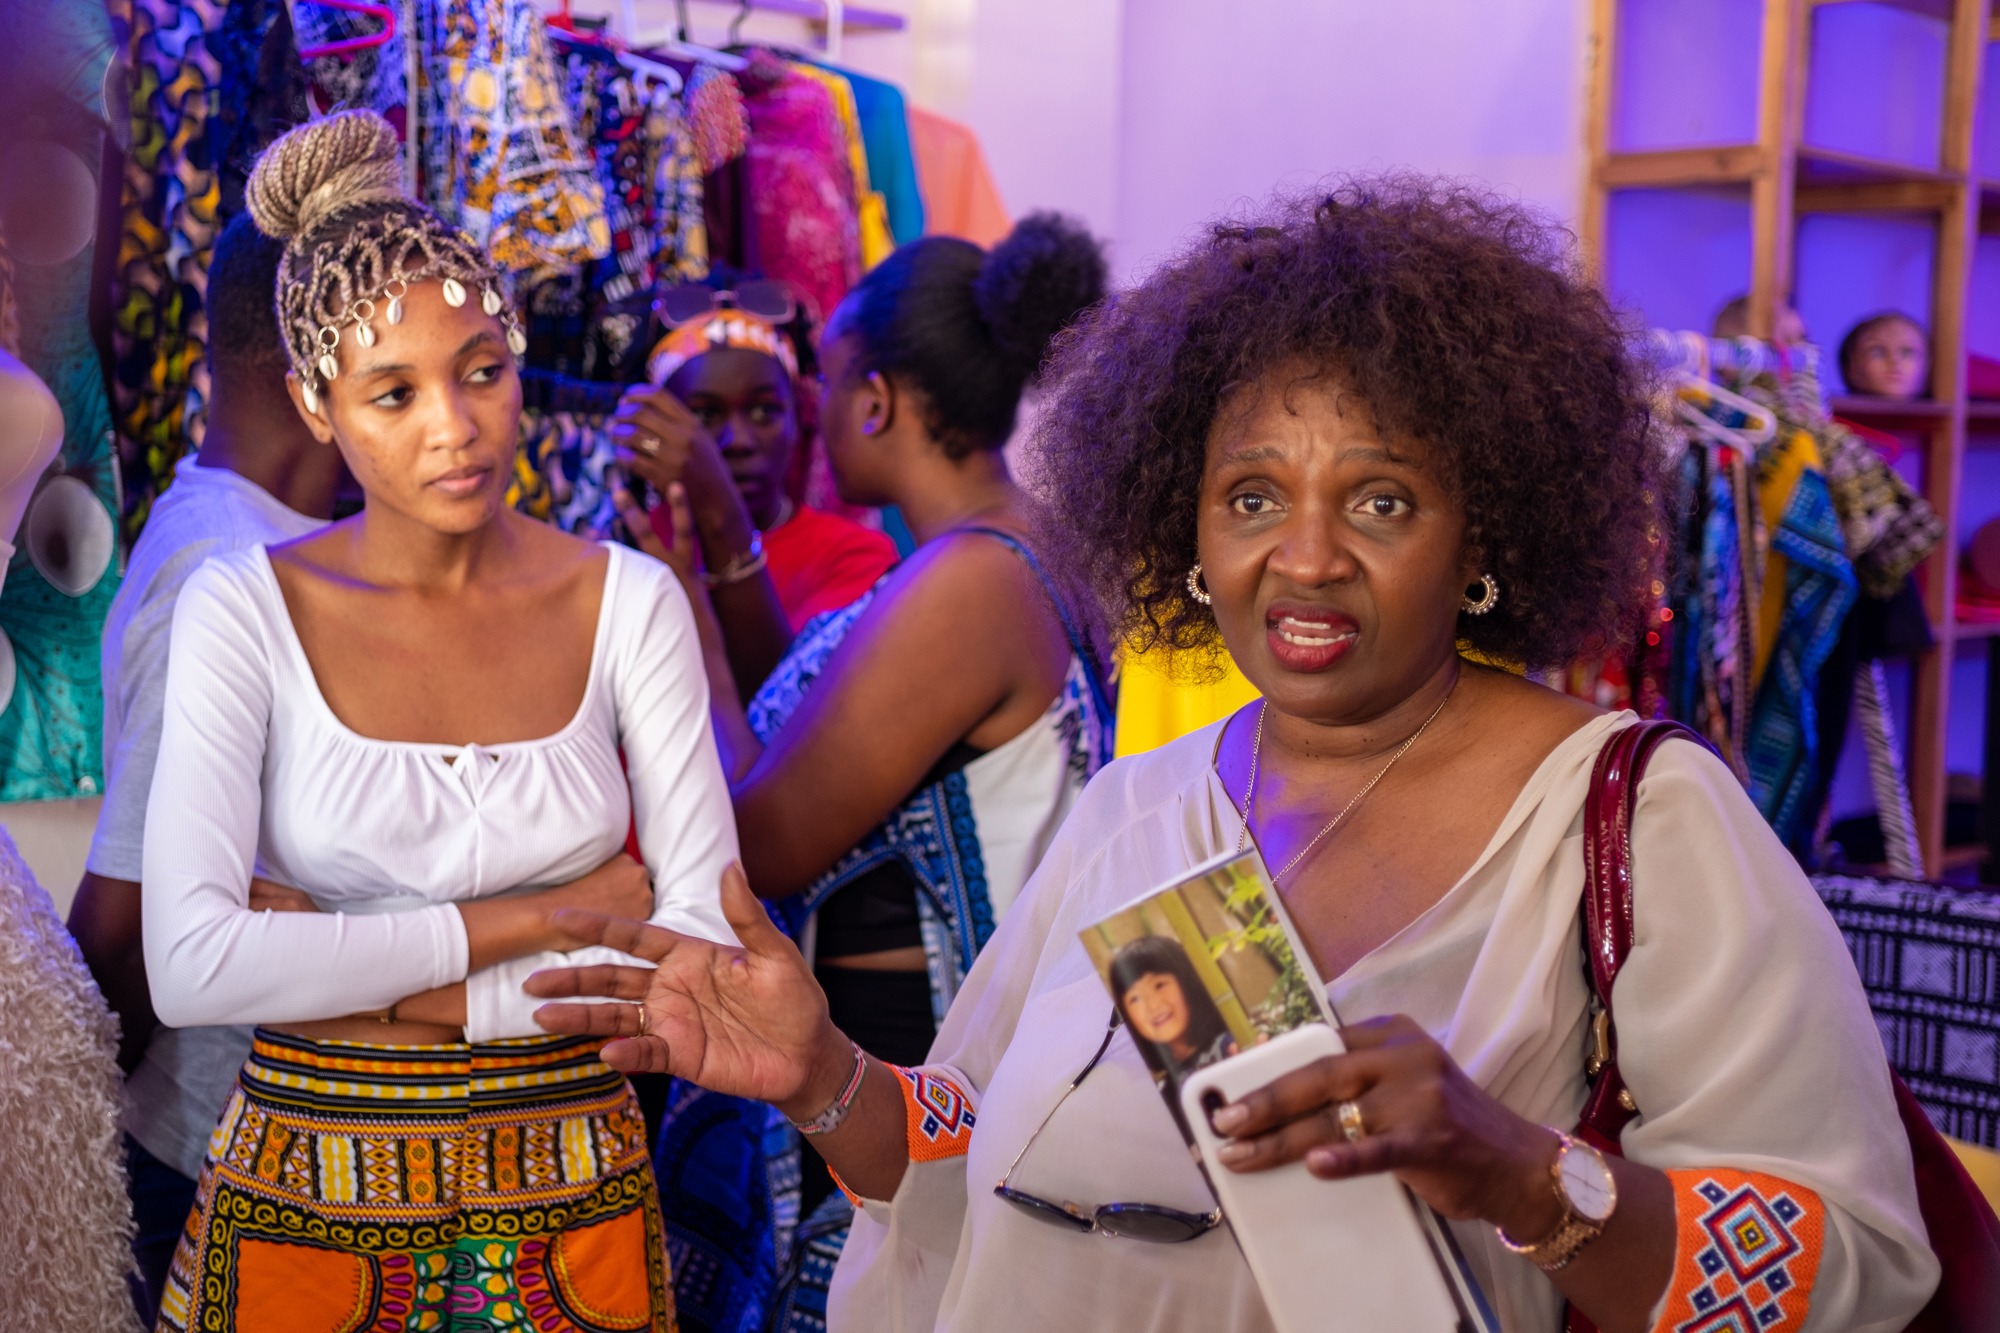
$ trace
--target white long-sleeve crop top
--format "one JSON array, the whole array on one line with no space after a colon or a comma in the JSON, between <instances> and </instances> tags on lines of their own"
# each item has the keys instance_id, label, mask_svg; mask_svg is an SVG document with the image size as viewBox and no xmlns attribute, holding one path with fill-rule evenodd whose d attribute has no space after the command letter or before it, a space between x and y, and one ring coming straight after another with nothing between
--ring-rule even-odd
<instances>
[{"instance_id":1,"label":"white long-sleeve crop top","mask_svg":"<svg viewBox=\"0 0 2000 1333\"><path fill-rule=\"evenodd\" d=\"M378 1009L423 990L465 979L468 1042L539 1034L522 980L547 965L632 960L605 948L528 956L468 974L468 939L454 902L563 883L593 870L622 849L631 817L655 888L654 922L697 937L734 941L720 911L719 874L738 853L732 809L714 741L696 630L684 592L665 565L612 546L583 702L567 726L542 739L486 746L393 742L361 736L344 725L325 702L297 636L266 550L260 546L212 560L186 582L174 619L163 730L146 826L142 904L146 963L156 1012L167 1025L305 1022ZM307 891L320 913L254 912L246 906L253 873Z\"/></svg>"}]
</instances>

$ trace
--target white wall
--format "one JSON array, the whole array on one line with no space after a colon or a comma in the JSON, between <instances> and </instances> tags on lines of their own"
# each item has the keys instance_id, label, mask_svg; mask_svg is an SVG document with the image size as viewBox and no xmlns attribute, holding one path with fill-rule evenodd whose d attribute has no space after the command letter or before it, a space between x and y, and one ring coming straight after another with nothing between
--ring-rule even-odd
<instances>
[{"instance_id":1,"label":"white wall","mask_svg":"<svg viewBox=\"0 0 2000 1333\"><path fill-rule=\"evenodd\" d=\"M1143 272L1205 219L1263 199L1276 185L1302 189L1333 173L1406 167L1473 178L1569 219L1575 215L1584 173L1585 6L1573 0L1130 0L1126 12L1115 260L1123 274Z\"/></svg>"}]
</instances>

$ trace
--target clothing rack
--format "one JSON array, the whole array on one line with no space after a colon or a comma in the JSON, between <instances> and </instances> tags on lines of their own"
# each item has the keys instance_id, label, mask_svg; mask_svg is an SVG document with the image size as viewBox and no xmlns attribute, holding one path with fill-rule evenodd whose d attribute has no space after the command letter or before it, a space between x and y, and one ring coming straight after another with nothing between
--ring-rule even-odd
<instances>
[{"instance_id":1,"label":"clothing rack","mask_svg":"<svg viewBox=\"0 0 2000 1333\"><path fill-rule=\"evenodd\" d=\"M706 4L725 5L742 15L757 11L795 16L818 22L825 28L824 51L828 60L835 61L842 59L845 33L850 30L901 31L908 26L903 14L846 4L846 0L702 0ZM664 47L679 36L673 30L641 31L637 23L636 0L619 0L617 26L620 37L634 47Z\"/></svg>"},{"instance_id":2,"label":"clothing rack","mask_svg":"<svg viewBox=\"0 0 2000 1333\"><path fill-rule=\"evenodd\" d=\"M1689 331L1654 329L1649 332L1642 352L1661 373L1711 378L1719 374L1746 377L1764 373L1779 373L1792 366L1816 371L1820 354L1818 347L1808 344L1784 350L1756 338L1716 338Z\"/></svg>"}]
</instances>

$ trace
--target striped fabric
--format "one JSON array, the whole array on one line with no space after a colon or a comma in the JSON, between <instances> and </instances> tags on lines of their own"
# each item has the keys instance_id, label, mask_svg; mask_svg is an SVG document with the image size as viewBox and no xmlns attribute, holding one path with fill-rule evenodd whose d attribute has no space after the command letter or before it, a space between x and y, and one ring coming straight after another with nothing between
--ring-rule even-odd
<instances>
[{"instance_id":1,"label":"striped fabric","mask_svg":"<svg viewBox=\"0 0 2000 1333\"><path fill-rule=\"evenodd\" d=\"M1922 874L1922 859L1915 835L1915 821L1892 714L1889 708L1886 669L1881 659L1864 662L1855 677L1855 711L1865 742L1869 778L1884 842L1886 864L1891 877L1916 878Z\"/></svg>"},{"instance_id":2,"label":"striped fabric","mask_svg":"<svg viewBox=\"0 0 2000 1333\"><path fill-rule=\"evenodd\" d=\"M597 1042L549 1037L486 1044L394 1047L304 1040L262 1029L213 1135L193 1210L170 1271L160 1314L161 1331L320 1328L352 1333L671 1330L674 1322L661 1218L640 1112L626 1080L597 1059Z\"/></svg>"}]
</instances>

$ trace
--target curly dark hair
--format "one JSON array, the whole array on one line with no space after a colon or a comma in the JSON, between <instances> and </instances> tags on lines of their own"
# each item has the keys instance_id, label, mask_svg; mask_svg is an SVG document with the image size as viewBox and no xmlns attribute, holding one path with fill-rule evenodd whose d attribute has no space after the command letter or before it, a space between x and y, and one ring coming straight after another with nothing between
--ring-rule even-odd
<instances>
[{"instance_id":1,"label":"curly dark hair","mask_svg":"<svg viewBox=\"0 0 2000 1333\"><path fill-rule=\"evenodd\" d=\"M1501 585L1500 605L1486 617L1460 617L1459 636L1474 652L1535 667L1564 665L1623 642L1649 599L1659 539L1648 374L1627 354L1631 331L1602 295L1569 268L1565 236L1520 207L1447 180L1398 175L1343 179L1323 195L1279 202L1251 225L1221 225L1134 287L1101 306L1060 339L1043 381L1050 394L1035 435L1037 489L1046 497L1050 550L1106 599L1112 632L1139 652L1163 647L1197 668L1220 647L1214 617L1183 586L1196 554L1197 499L1211 427L1228 392L1282 366L1304 364L1337 378L1368 405L1383 437L1423 448L1467 513L1466 547Z\"/></svg>"}]
</instances>

